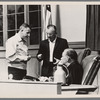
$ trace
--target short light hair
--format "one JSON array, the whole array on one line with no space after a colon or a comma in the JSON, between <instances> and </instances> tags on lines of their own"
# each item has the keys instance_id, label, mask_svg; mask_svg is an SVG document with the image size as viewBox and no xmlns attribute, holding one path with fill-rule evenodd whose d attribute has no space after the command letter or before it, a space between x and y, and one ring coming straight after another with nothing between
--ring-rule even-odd
<instances>
[{"instance_id":1,"label":"short light hair","mask_svg":"<svg viewBox=\"0 0 100 100\"><path fill-rule=\"evenodd\" d=\"M29 25L27 23L23 23L19 28L20 31L23 27L26 28L30 28L31 29Z\"/></svg>"},{"instance_id":2,"label":"short light hair","mask_svg":"<svg viewBox=\"0 0 100 100\"><path fill-rule=\"evenodd\" d=\"M49 29L51 27L53 27L55 31L57 30L56 26L51 24L50 24L46 27Z\"/></svg>"},{"instance_id":3,"label":"short light hair","mask_svg":"<svg viewBox=\"0 0 100 100\"><path fill-rule=\"evenodd\" d=\"M76 61L77 61L78 57L77 53L74 49L68 48L64 50L63 54L68 56L72 59Z\"/></svg>"}]
</instances>

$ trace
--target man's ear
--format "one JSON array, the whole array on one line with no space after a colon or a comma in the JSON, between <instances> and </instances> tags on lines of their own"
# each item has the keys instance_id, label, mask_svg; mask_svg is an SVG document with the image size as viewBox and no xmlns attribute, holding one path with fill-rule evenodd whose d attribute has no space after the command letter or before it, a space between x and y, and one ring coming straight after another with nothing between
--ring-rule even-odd
<instances>
[{"instance_id":1,"label":"man's ear","mask_svg":"<svg viewBox=\"0 0 100 100\"><path fill-rule=\"evenodd\" d=\"M68 62L70 63L72 61L70 57L68 57Z\"/></svg>"},{"instance_id":2,"label":"man's ear","mask_svg":"<svg viewBox=\"0 0 100 100\"><path fill-rule=\"evenodd\" d=\"M25 27L21 27L20 31L23 32L24 28Z\"/></svg>"},{"instance_id":3,"label":"man's ear","mask_svg":"<svg viewBox=\"0 0 100 100\"><path fill-rule=\"evenodd\" d=\"M23 29L21 29L21 32L23 32Z\"/></svg>"}]
</instances>

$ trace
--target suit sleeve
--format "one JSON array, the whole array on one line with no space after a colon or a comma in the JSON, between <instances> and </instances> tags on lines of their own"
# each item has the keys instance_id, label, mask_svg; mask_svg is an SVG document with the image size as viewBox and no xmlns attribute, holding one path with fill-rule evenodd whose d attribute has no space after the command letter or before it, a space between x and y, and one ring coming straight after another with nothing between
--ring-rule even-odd
<instances>
[{"instance_id":1,"label":"suit sleeve","mask_svg":"<svg viewBox=\"0 0 100 100\"><path fill-rule=\"evenodd\" d=\"M67 49L68 47L69 49L68 43L66 39L63 39L62 46L63 44L63 50Z\"/></svg>"},{"instance_id":2,"label":"suit sleeve","mask_svg":"<svg viewBox=\"0 0 100 100\"><path fill-rule=\"evenodd\" d=\"M42 61L44 59L39 59L38 56L40 54L44 55L43 54L43 45L41 41L38 52L36 56L36 57L38 61Z\"/></svg>"},{"instance_id":3,"label":"suit sleeve","mask_svg":"<svg viewBox=\"0 0 100 100\"><path fill-rule=\"evenodd\" d=\"M68 48L69 48L69 46L67 40L65 40L65 49Z\"/></svg>"}]
</instances>

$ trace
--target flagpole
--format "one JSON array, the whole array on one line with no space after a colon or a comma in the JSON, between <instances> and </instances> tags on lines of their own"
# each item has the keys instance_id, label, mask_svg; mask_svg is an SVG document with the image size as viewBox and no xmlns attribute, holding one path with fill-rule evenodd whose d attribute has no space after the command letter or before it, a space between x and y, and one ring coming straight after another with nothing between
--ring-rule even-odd
<instances>
[{"instance_id":1,"label":"flagpole","mask_svg":"<svg viewBox=\"0 0 100 100\"><path fill-rule=\"evenodd\" d=\"M48 25L51 24L52 24L52 20L51 11L51 5L42 5L42 28L43 26L42 33L42 40L47 39L47 37L46 30Z\"/></svg>"}]
</instances>

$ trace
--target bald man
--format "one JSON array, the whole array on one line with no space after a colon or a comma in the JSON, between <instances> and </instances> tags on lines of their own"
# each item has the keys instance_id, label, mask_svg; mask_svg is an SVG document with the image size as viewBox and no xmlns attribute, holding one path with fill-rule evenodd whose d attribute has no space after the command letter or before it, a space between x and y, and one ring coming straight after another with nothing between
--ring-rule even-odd
<instances>
[{"instance_id":1,"label":"bald man","mask_svg":"<svg viewBox=\"0 0 100 100\"><path fill-rule=\"evenodd\" d=\"M55 64L56 60L61 58L63 50L64 51L67 47L68 49L68 43L66 39L64 39L57 37L57 33L56 30L57 30L55 25L48 25L47 28L46 32L47 30L47 37L48 39L41 41L39 49L37 56L37 58L39 61L43 61L42 69L41 74L41 76L47 76L45 77L53 76L53 72L54 66L56 66Z\"/></svg>"}]
</instances>

